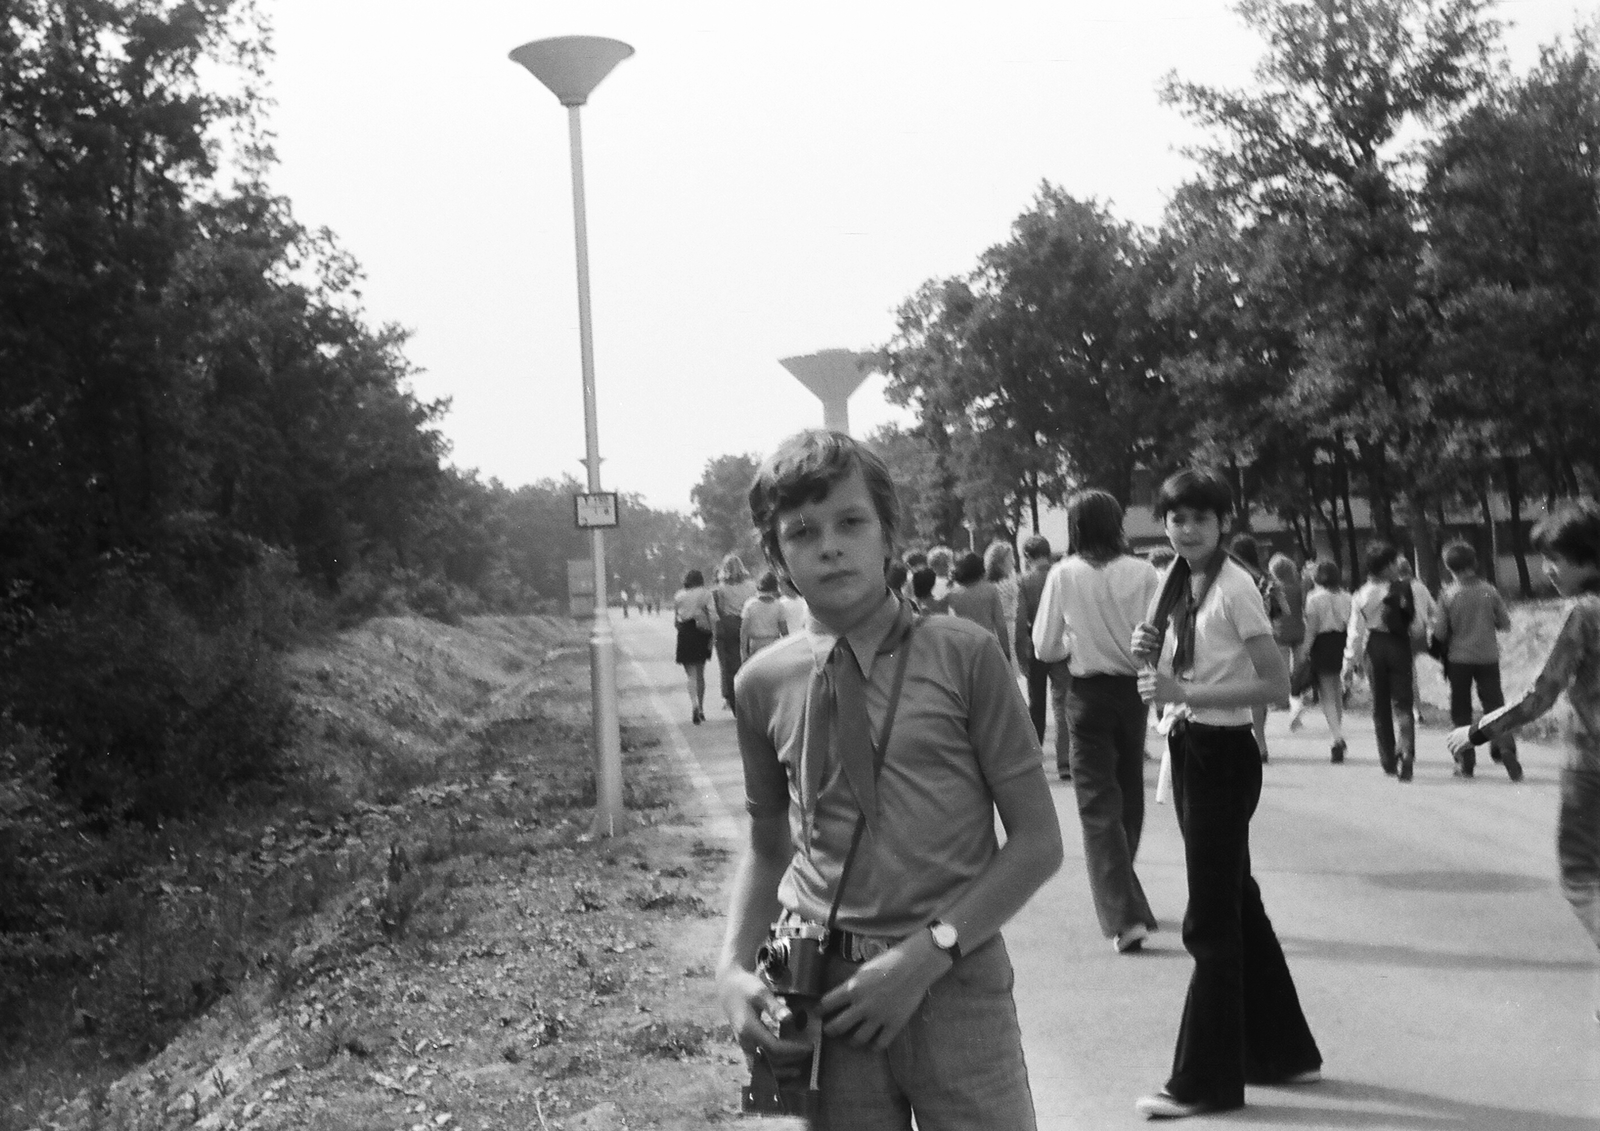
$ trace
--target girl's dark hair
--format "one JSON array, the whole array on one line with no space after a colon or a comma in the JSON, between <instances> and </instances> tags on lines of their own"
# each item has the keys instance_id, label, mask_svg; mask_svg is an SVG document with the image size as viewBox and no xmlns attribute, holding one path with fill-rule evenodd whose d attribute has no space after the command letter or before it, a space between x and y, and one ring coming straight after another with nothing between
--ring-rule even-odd
<instances>
[{"instance_id":1,"label":"girl's dark hair","mask_svg":"<svg viewBox=\"0 0 1600 1131\"><path fill-rule=\"evenodd\" d=\"M757 591L763 593L776 593L779 589L777 575L771 568L762 572L757 582Z\"/></svg>"},{"instance_id":2,"label":"girl's dark hair","mask_svg":"<svg viewBox=\"0 0 1600 1131\"><path fill-rule=\"evenodd\" d=\"M926 565L914 570L911 575L911 580L913 595L916 599L921 600L930 597L937 579L937 573Z\"/></svg>"},{"instance_id":3,"label":"girl's dark hair","mask_svg":"<svg viewBox=\"0 0 1600 1131\"><path fill-rule=\"evenodd\" d=\"M887 547L892 548L898 529L898 500L892 477L883 460L862 444L844 433L825 430L807 430L786 438L760 466L747 496L751 517L768 560L781 575L788 575L778 536L778 513L825 498L834 486L859 470L882 528Z\"/></svg>"},{"instance_id":4,"label":"girl's dark hair","mask_svg":"<svg viewBox=\"0 0 1600 1131\"><path fill-rule=\"evenodd\" d=\"M1333 560L1323 559L1317 562L1314 571L1314 580L1316 584L1330 590L1339 588L1341 581L1340 567Z\"/></svg>"},{"instance_id":5,"label":"girl's dark hair","mask_svg":"<svg viewBox=\"0 0 1600 1131\"><path fill-rule=\"evenodd\" d=\"M984 566L982 557L975 552L970 551L961 555L952 570L951 579L955 582L964 586L973 584L984 578Z\"/></svg>"},{"instance_id":6,"label":"girl's dark hair","mask_svg":"<svg viewBox=\"0 0 1600 1131\"><path fill-rule=\"evenodd\" d=\"M686 572L683 582L683 588L687 589L691 589L703 586L704 580L702 572L698 569L691 569Z\"/></svg>"},{"instance_id":7,"label":"girl's dark hair","mask_svg":"<svg viewBox=\"0 0 1600 1131\"><path fill-rule=\"evenodd\" d=\"M1367 578L1371 578L1387 569L1399 556L1398 550L1393 544L1383 541L1374 541L1367 546L1363 562Z\"/></svg>"},{"instance_id":8,"label":"girl's dark hair","mask_svg":"<svg viewBox=\"0 0 1600 1131\"><path fill-rule=\"evenodd\" d=\"M1600 505L1590 499L1582 499L1565 505L1536 524L1532 532L1532 545L1542 553L1554 553L1574 563L1600 567Z\"/></svg>"},{"instance_id":9,"label":"girl's dark hair","mask_svg":"<svg viewBox=\"0 0 1600 1131\"><path fill-rule=\"evenodd\" d=\"M1154 507L1154 516L1161 521L1172 511L1180 507L1187 507L1216 514L1221 522L1233 513L1232 492L1221 473L1212 468L1188 468L1169 476L1162 484Z\"/></svg>"},{"instance_id":10,"label":"girl's dark hair","mask_svg":"<svg viewBox=\"0 0 1600 1131\"><path fill-rule=\"evenodd\" d=\"M1108 561L1128 552L1123 525L1123 509L1113 496L1102 490L1088 489L1074 493L1067 503L1068 544L1072 552L1094 561Z\"/></svg>"},{"instance_id":11,"label":"girl's dark hair","mask_svg":"<svg viewBox=\"0 0 1600 1131\"><path fill-rule=\"evenodd\" d=\"M886 572L886 579L888 586L891 590L898 591L903 587L909 574L908 566L902 561L897 560L890 562Z\"/></svg>"},{"instance_id":12,"label":"girl's dark hair","mask_svg":"<svg viewBox=\"0 0 1600 1131\"><path fill-rule=\"evenodd\" d=\"M1248 565L1259 574L1263 571L1260 555L1259 544L1253 536L1245 533L1240 533L1231 540L1228 548L1231 554Z\"/></svg>"}]
</instances>

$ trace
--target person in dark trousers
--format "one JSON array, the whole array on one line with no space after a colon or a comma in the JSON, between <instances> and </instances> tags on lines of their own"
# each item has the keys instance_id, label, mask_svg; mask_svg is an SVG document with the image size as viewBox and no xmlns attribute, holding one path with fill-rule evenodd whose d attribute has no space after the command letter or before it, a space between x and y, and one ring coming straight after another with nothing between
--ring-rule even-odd
<instances>
[{"instance_id":1,"label":"person in dark trousers","mask_svg":"<svg viewBox=\"0 0 1600 1131\"><path fill-rule=\"evenodd\" d=\"M1119 953L1137 952L1157 923L1134 868L1145 814L1144 767L1148 709L1136 686L1139 663L1130 650L1131 636L1158 589L1158 572L1147 561L1130 553L1124 536L1122 508L1110 494L1096 489L1076 492L1067 503L1070 556L1050 570L1034 627L1036 651L1049 654L1069 639L1067 710L1071 735L1071 767L1091 893L1100 927Z\"/></svg>"},{"instance_id":2,"label":"person in dark trousers","mask_svg":"<svg viewBox=\"0 0 1600 1131\"><path fill-rule=\"evenodd\" d=\"M999 929L1059 867L1063 852L1054 804L1012 668L991 632L960 616L915 616L884 583L899 513L889 469L867 448L839 432L812 431L785 440L763 464L750 491L751 515L773 569L788 577L809 603L809 625L753 656L737 678L737 727L750 815L748 841L735 876L717 981L720 1001L744 1049L790 1071L818 1050L820 1125L832 1131L920 1127L945 1131L1032 1131L1035 1119L1012 990L1013 973ZM780 921L796 930L824 932L824 995L797 1037L774 1031L792 1010L753 969L768 926Z\"/></svg>"},{"instance_id":3,"label":"person in dark trousers","mask_svg":"<svg viewBox=\"0 0 1600 1131\"><path fill-rule=\"evenodd\" d=\"M1048 539L1039 533L1028 537L1023 544L1024 569L1019 578L1018 605L1015 629L1014 651L1026 680L1030 718L1039 741L1043 743L1047 727L1047 713L1050 709L1050 664L1036 658L1031 637L1042 592L1052 564L1052 548ZM1058 728L1063 720L1057 718Z\"/></svg>"},{"instance_id":4,"label":"person in dark trousers","mask_svg":"<svg viewBox=\"0 0 1600 1131\"><path fill-rule=\"evenodd\" d=\"M1365 554L1366 582L1354 595L1341 676L1345 684L1364 666L1367 672L1373 700L1372 709L1380 764L1384 772L1403 782L1411 781L1414 773L1415 731L1413 708L1414 668L1415 599L1410 584L1398 578L1398 551L1392 544L1380 541L1370 544Z\"/></svg>"},{"instance_id":5,"label":"person in dark trousers","mask_svg":"<svg viewBox=\"0 0 1600 1131\"><path fill-rule=\"evenodd\" d=\"M715 645L721 679L721 690L726 710L734 710L734 679L742 663L741 642L741 616L745 603L756 594L756 586L740 557L733 552L723 558L718 571L718 582L710 589L715 614L714 633Z\"/></svg>"},{"instance_id":6,"label":"person in dark trousers","mask_svg":"<svg viewBox=\"0 0 1600 1131\"><path fill-rule=\"evenodd\" d=\"M1263 771L1251 721L1251 707L1284 699L1290 680L1254 577L1222 550L1221 537L1233 508L1230 488L1219 472L1195 469L1178 472L1163 483L1154 507L1177 554L1144 621L1133 631L1132 652L1149 667L1138 679L1145 701L1172 704L1176 719L1169 736L1174 803L1183 838L1188 894L1182 938L1195 963L1183 1011L1171 1073L1162 1090L1137 1100L1136 1109L1149 1118L1176 1118L1243 1107L1246 1083L1301 1084L1320 1080L1322 1056L1306 1022L1289 969L1252 872L1248 827L1261 795Z\"/></svg>"},{"instance_id":7,"label":"person in dark trousers","mask_svg":"<svg viewBox=\"0 0 1600 1131\"><path fill-rule=\"evenodd\" d=\"M1470 545L1457 541L1444 548L1443 559L1451 579L1435 606L1430 636L1444 646L1452 726L1458 728L1472 724L1472 691L1475 684L1482 709L1486 713L1504 706L1497 634L1511 629L1510 614L1498 590L1477 575L1477 555ZM1523 779L1514 735L1507 733L1491 743L1491 757L1504 765L1511 782ZM1456 759L1455 776L1474 777L1475 753L1469 746Z\"/></svg>"}]
</instances>

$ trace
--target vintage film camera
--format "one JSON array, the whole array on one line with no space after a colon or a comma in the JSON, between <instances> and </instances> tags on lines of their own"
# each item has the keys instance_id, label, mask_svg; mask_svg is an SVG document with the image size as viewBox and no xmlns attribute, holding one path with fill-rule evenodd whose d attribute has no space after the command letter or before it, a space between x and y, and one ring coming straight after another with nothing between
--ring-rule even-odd
<instances>
[{"instance_id":1,"label":"vintage film camera","mask_svg":"<svg viewBox=\"0 0 1600 1131\"><path fill-rule=\"evenodd\" d=\"M757 972L768 987L783 998L792 1015L780 1026L779 1035L789 1039L803 1034L825 990L824 978L830 933L824 926L798 921L781 921L769 928L769 937L757 953ZM743 1094L742 1108L745 1113L800 1116L812 1119L819 1115L820 1016L812 1027L813 1049L809 1062L792 1068L776 1069L758 1049L751 1063L751 1079Z\"/></svg>"}]
</instances>

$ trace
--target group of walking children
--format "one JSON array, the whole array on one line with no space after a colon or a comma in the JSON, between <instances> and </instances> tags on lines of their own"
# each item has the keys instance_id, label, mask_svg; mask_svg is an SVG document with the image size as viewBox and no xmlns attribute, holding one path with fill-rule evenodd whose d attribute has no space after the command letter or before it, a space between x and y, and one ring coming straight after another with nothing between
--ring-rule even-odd
<instances>
[{"instance_id":1,"label":"group of walking children","mask_svg":"<svg viewBox=\"0 0 1600 1131\"><path fill-rule=\"evenodd\" d=\"M828 1129L1033 1129L1035 1120L1001 928L1060 866L1063 850L1037 732L995 632L963 617L921 614L886 581L899 514L895 486L881 460L844 434L815 431L789 438L763 463L750 492L751 513L771 565L808 602L809 620L750 656L735 680L736 723L751 821L734 882L717 980L719 998L752 1064L747 1108L807 1114ZM1025 573L1019 610L1032 654L1068 668L1064 689L1072 773L1096 914L1118 952L1135 951L1157 923L1133 869L1143 818L1143 736L1149 704L1169 705L1168 751L1189 889L1181 934L1194 962L1167 1081L1134 1106L1151 1119L1238 1109L1248 1084L1306 1085L1321 1078L1322 1059L1252 869L1249 832L1264 777L1251 711L1288 698L1289 670L1255 576L1223 549L1233 504L1225 478L1198 468L1163 482L1155 509L1177 556L1163 576L1126 550L1118 504L1103 492L1080 492L1069 505L1074 552L1045 575L1034 607ZM1448 745L1465 766L1473 746L1502 740L1566 691L1573 707L1560 827L1562 885L1597 944L1600 940L1600 513L1584 505L1535 531L1558 589L1576 597L1537 684L1519 703L1452 731ZM1378 553L1368 563L1373 583L1352 601L1324 571L1304 605L1305 628L1326 711L1335 712L1345 655L1339 622L1367 624L1361 646L1388 696L1406 707L1410 625L1385 607L1393 561ZM1481 693L1482 605L1467 558L1454 553L1451 588L1433 620ZM1409 773L1415 742L1403 711L1402 737L1389 737L1385 762Z\"/></svg>"},{"instance_id":2,"label":"group of walking children","mask_svg":"<svg viewBox=\"0 0 1600 1131\"><path fill-rule=\"evenodd\" d=\"M804 621L803 604L783 598L777 573L769 569L753 580L740 556L729 552L718 567L716 584L707 588L701 570L689 569L673 600L676 641L674 661L685 669L692 721L697 726L705 721L705 666L715 651L718 661L724 705L729 712L735 710L734 685L739 668L750 656L791 632L791 625Z\"/></svg>"}]
</instances>

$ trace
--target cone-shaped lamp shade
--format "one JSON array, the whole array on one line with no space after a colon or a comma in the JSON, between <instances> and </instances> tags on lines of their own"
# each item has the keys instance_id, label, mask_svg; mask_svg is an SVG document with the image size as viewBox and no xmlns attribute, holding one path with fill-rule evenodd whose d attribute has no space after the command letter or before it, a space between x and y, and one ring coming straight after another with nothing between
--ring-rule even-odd
<instances>
[{"instance_id":1,"label":"cone-shaped lamp shade","mask_svg":"<svg viewBox=\"0 0 1600 1131\"><path fill-rule=\"evenodd\" d=\"M531 41L511 51L510 58L526 68L555 94L564 106L582 106L593 90L617 65L635 52L629 44L609 38L584 36L568 36Z\"/></svg>"},{"instance_id":2,"label":"cone-shaped lamp shade","mask_svg":"<svg viewBox=\"0 0 1600 1131\"><path fill-rule=\"evenodd\" d=\"M843 349L832 349L813 354L780 359L780 364L822 401L826 428L849 433L847 400L869 374L870 355Z\"/></svg>"}]
</instances>

